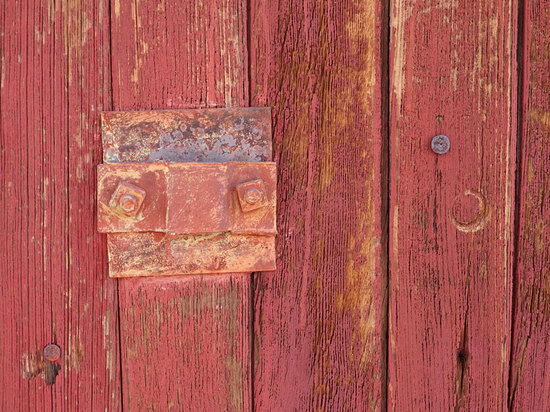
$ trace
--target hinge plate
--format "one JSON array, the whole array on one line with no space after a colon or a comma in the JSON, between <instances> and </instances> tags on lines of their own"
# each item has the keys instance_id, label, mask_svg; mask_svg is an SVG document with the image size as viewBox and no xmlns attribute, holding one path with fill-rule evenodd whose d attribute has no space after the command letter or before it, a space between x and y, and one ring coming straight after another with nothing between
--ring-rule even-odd
<instances>
[{"instance_id":1,"label":"hinge plate","mask_svg":"<svg viewBox=\"0 0 550 412\"><path fill-rule=\"evenodd\" d=\"M109 274L113 277L119 277L262 271L275 270L276 198L276 176L275 163L271 162L271 124L269 108L231 108L223 109L173 110L142 112L110 112L102 114L102 123L105 163L98 166L98 230L108 234Z\"/></svg>"}]
</instances>

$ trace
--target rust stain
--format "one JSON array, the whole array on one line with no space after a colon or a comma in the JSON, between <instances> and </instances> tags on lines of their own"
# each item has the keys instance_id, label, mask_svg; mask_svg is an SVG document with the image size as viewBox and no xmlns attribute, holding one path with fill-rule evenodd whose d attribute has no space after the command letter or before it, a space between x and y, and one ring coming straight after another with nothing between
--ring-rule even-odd
<instances>
[{"instance_id":1,"label":"rust stain","mask_svg":"<svg viewBox=\"0 0 550 412\"><path fill-rule=\"evenodd\" d=\"M33 379L40 376L48 386L55 384L56 378L61 367L57 361L52 362L44 359L42 351L38 350L34 353L26 353L22 355L20 366L21 376L25 379Z\"/></svg>"}]
</instances>

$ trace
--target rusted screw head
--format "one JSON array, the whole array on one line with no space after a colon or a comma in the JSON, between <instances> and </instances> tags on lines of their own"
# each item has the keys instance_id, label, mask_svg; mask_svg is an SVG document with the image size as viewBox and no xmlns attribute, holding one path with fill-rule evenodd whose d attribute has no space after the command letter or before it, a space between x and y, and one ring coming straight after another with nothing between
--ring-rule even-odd
<instances>
[{"instance_id":1,"label":"rusted screw head","mask_svg":"<svg viewBox=\"0 0 550 412\"><path fill-rule=\"evenodd\" d=\"M262 198L262 193L256 188L250 188L246 191L245 195L245 199L247 203L253 205L259 202Z\"/></svg>"},{"instance_id":2,"label":"rusted screw head","mask_svg":"<svg viewBox=\"0 0 550 412\"><path fill-rule=\"evenodd\" d=\"M448 137L444 135L437 135L432 139L431 143L431 147L433 151L437 154L444 154L448 152L450 148L450 142Z\"/></svg>"},{"instance_id":3,"label":"rusted screw head","mask_svg":"<svg viewBox=\"0 0 550 412\"><path fill-rule=\"evenodd\" d=\"M242 211L246 213L266 206L268 203L264 182L260 179L253 180L236 185L238 198Z\"/></svg>"},{"instance_id":4,"label":"rusted screw head","mask_svg":"<svg viewBox=\"0 0 550 412\"><path fill-rule=\"evenodd\" d=\"M60 358L61 354L61 348L55 344L52 343L45 346L43 350L43 354L45 359L49 361L56 361Z\"/></svg>"},{"instance_id":5,"label":"rusted screw head","mask_svg":"<svg viewBox=\"0 0 550 412\"><path fill-rule=\"evenodd\" d=\"M120 199L119 204L121 209L125 212L130 213L134 211L136 209L137 205L137 200L133 195L127 194L128 195L123 195Z\"/></svg>"},{"instance_id":6,"label":"rusted screw head","mask_svg":"<svg viewBox=\"0 0 550 412\"><path fill-rule=\"evenodd\" d=\"M146 194L144 190L135 185L125 181L121 181L112 196L109 205L112 209L123 216L129 217L136 216L143 204Z\"/></svg>"}]
</instances>

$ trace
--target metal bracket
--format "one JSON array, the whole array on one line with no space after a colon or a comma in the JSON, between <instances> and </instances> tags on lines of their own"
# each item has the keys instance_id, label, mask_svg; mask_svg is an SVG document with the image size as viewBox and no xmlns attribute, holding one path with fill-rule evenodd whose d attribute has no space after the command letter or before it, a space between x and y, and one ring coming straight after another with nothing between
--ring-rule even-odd
<instances>
[{"instance_id":1,"label":"metal bracket","mask_svg":"<svg viewBox=\"0 0 550 412\"><path fill-rule=\"evenodd\" d=\"M98 230L108 234L109 274L114 277L262 271L275 269L276 201L276 174L275 163L267 161L271 156L271 133L270 110L266 108L229 109L175 110L147 112L109 112L102 115L104 154L104 164L98 166Z\"/></svg>"}]
</instances>

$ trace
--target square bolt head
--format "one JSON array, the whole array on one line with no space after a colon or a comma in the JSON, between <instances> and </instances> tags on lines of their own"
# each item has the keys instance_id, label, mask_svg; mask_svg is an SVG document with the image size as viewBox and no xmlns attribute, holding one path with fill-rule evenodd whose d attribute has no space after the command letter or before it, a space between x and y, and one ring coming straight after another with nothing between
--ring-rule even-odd
<instances>
[{"instance_id":1,"label":"square bolt head","mask_svg":"<svg viewBox=\"0 0 550 412\"><path fill-rule=\"evenodd\" d=\"M121 181L113 194L109 204L110 207L122 215L132 217L136 216L140 209L145 198L146 192L141 188L125 181Z\"/></svg>"},{"instance_id":2,"label":"square bolt head","mask_svg":"<svg viewBox=\"0 0 550 412\"><path fill-rule=\"evenodd\" d=\"M260 179L239 184L236 187L238 196L242 211L247 212L255 210L263 207L267 205L268 201L265 189L264 182Z\"/></svg>"}]
</instances>

